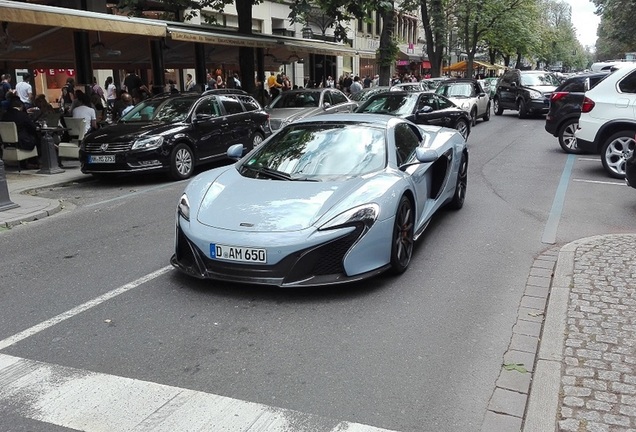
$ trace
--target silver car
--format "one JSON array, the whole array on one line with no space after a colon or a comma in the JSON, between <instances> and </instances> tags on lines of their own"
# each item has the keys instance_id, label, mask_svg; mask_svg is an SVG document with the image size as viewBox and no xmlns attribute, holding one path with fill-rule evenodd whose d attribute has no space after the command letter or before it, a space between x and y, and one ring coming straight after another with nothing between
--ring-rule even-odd
<instances>
[{"instance_id":1,"label":"silver car","mask_svg":"<svg viewBox=\"0 0 636 432\"><path fill-rule=\"evenodd\" d=\"M462 109L469 113L472 126L475 126L477 118L482 118L485 122L490 119L491 104L489 95L484 90L479 82L474 79L452 79L444 82L436 89L436 93L445 96Z\"/></svg>"},{"instance_id":2,"label":"silver car","mask_svg":"<svg viewBox=\"0 0 636 432\"><path fill-rule=\"evenodd\" d=\"M339 90L331 88L326 88L322 89L304 89L285 91L280 94L264 109L270 114L270 125L273 132L296 120L323 114L330 114L342 112L351 112L357 108L357 103L348 99L346 95Z\"/></svg>"}]
</instances>

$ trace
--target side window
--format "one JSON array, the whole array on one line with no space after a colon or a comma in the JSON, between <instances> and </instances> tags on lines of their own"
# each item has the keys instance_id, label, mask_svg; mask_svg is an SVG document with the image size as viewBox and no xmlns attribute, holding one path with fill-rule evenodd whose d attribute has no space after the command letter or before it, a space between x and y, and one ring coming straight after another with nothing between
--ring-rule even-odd
<instances>
[{"instance_id":1,"label":"side window","mask_svg":"<svg viewBox=\"0 0 636 432\"><path fill-rule=\"evenodd\" d=\"M238 99L242 102L244 107L245 107L246 111L253 111L260 110L261 108L257 101L252 98L248 96L238 96Z\"/></svg>"},{"instance_id":2,"label":"side window","mask_svg":"<svg viewBox=\"0 0 636 432\"><path fill-rule=\"evenodd\" d=\"M330 92L333 103L333 104L337 104L346 103L347 99L345 95L341 93L334 91Z\"/></svg>"},{"instance_id":3,"label":"side window","mask_svg":"<svg viewBox=\"0 0 636 432\"><path fill-rule=\"evenodd\" d=\"M420 144L419 138L409 125L404 123L396 125L395 132L395 138L398 167L409 162L415 158L415 150Z\"/></svg>"},{"instance_id":4,"label":"side window","mask_svg":"<svg viewBox=\"0 0 636 432\"><path fill-rule=\"evenodd\" d=\"M217 101L213 98L209 98L202 101L197 105L196 109L195 114L204 114L214 116L221 116L221 111Z\"/></svg>"},{"instance_id":5,"label":"side window","mask_svg":"<svg viewBox=\"0 0 636 432\"><path fill-rule=\"evenodd\" d=\"M225 110L227 114L235 114L242 113L243 109L239 100L231 96L219 96L219 99Z\"/></svg>"},{"instance_id":6,"label":"side window","mask_svg":"<svg viewBox=\"0 0 636 432\"><path fill-rule=\"evenodd\" d=\"M636 70L628 75L619 82L618 86L621 92L626 93L636 93Z\"/></svg>"},{"instance_id":7,"label":"side window","mask_svg":"<svg viewBox=\"0 0 636 432\"><path fill-rule=\"evenodd\" d=\"M446 99L441 98L439 97L434 98L437 100L438 105L438 109L445 109L450 107L453 106L452 102Z\"/></svg>"},{"instance_id":8,"label":"side window","mask_svg":"<svg viewBox=\"0 0 636 432\"><path fill-rule=\"evenodd\" d=\"M437 109L437 98L432 94L422 94L419 99L417 107L417 111L419 111L426 106L430 106L435 112Z\"/></svg>"},{"instance_id":9,"label":"side window","mask_svg":"<svg viewBox=\"0 0 636 432\"><path fill-rule=\"evenodd\" d=\"M510 73L506 73L502 76L501 80L501 84L506 85L510 85L512 76Z\"/></svg>"},{"instance_id":10,"label":"side window","mask_svg":"<svg viewBox=\"0 0 636 432\"><path fill-rule=\"evenodd\" d=\"M323 93L323 104L326 103L330 103L328 104L334 105L334 103L331 96L331 92L327 91L326 91L324 92Z\"/></svg>"}]
</instances>

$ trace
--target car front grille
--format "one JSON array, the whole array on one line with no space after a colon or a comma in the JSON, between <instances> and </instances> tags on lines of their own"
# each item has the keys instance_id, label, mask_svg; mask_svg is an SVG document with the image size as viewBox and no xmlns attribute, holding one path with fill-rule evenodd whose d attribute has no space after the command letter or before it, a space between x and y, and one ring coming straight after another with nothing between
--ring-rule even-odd
<instances>
[{"instance_id":1,"label":"car front grille","mask_svg":"<svg viewBox=\"0 0 636 432\"><path fill-rule=\"evenodd\" d=\"M132 142L116 142L102 143L86 142L85 145L86 152L113 153L121 152L130 150L132 146ZM106 149L102 149L104 145L107 145Z\"/></svg>"}]
</instances>

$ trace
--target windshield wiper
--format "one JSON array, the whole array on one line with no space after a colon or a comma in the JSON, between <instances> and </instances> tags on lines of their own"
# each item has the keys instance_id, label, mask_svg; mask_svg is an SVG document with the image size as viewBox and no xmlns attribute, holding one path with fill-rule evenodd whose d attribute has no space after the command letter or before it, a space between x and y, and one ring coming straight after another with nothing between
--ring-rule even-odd
<instances>
[{"instance_id":1,"label":"windshield wiper","mask_svg":"<svg viewBox=\"0 0 636 432\"><path fill-rule=\"evenodd\" d=\"M263 166L258 167L248 166L243 167L259 174L263 174L271 178L281 180L291 181L292 179L290 175L284 172Z\"/></svg>"}]
</instances>

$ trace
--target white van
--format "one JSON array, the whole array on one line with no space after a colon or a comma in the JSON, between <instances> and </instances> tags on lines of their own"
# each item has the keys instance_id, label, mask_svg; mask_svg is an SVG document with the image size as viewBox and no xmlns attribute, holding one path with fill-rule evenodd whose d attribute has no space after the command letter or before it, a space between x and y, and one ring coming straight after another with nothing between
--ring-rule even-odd
<instances>
[{"instance_id":1,"label":"white van","mask_svg":"<svg viewBox=\"0 0 636 432\"><path fill-rule=\"evenodd\" d=\"M635 62L626 60L610 60L612 61L599 62L593 63L590 68L592 72L601 72L605 71L610 72L612 68L619 68L626 65L631 65Z\"/></svg>"}]
</instances>

